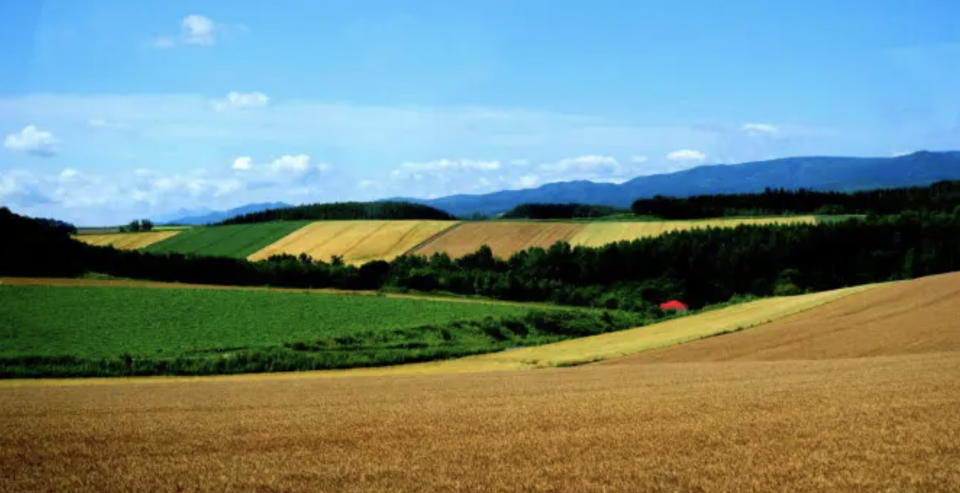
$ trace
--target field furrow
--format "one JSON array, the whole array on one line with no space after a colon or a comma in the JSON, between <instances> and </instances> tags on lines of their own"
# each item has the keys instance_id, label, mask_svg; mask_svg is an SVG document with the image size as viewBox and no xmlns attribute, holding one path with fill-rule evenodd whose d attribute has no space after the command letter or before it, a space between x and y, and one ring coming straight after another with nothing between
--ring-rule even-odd
<instances>
[{"instance_id":1,"label":"field furrow","mask_svg":"<svg viewBox=\"0 0 960 493\"><path fill-rule=\"evenodd\" d=\"M99 234L92 234L76 235L72 237L77 240L91 245L100 246L110 246L122 250L134 250L144 248L162 241L167 240L179 234L181 231L171 230L166 231L143 232L131 233Z\"/></svg>"},{"instance_id":2,"label":"field furrow","mask_svg":"<svg viewBox=\"0 0 960 493\"><path fill-rule=\"evenodd\" d=\"M276 254L308 255L319 260L330 261L333 256L341 256L346 263L359 264L375 260L391 260L403 254L420 243L457 224L451 221L411 220L388 221L384 220L364 220L362 221L323 221L313 222L292 234L282 238L249 256L249 260L260 260Z\"/></svg>"}]
</instances>

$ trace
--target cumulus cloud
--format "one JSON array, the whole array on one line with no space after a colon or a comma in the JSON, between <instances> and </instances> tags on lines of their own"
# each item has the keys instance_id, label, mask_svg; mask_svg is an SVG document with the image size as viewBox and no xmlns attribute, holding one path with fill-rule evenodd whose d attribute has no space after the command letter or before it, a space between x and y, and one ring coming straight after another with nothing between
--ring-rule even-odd
<instances>
[{"instance_id":1,"label":"cumulus cloud","mask_svg":"<svg viewBox=\"0 0 960 493\"><path fill-rule=\"evenodd\" d=\"M165 34L154 39L153 46L160 49L176 47L178 44L187 45L206 46L213 45L221 36L225 32L225 27L215 22L211 19L205 16L197 14L192 14L183 18L180 23L178 35Z\"/></svg>"},{"instance_id":2,"label":"cumulus cloud","mask_svg":"<svg viewBox=\"0 0 960 493\"><path fill-rule=\"evenodd\" d=\"M531 188L537 185L539 181L539 177L535 175L529 174L520 177L516 181L517 187L522 188Z\"/></svg>"},{"instance_id":3,"label":"cumulus cloud","mask_svg":"<svg viewBox=\"0 0 960 493\"><path fill-rule=\"evenodd\" d=\"M694 150L682 149L668 153L666 157L671 161L691 163L694 162L703 162L708 158L704 153Z\"/></svg>"},{"instance_id":4,"label":"cumulus cloud","mask_svg":"<svg viewBox=\"0 0 960 493\"><path fill-rule=\"evenodd\" d=\"M218 111L247 109L252 108L262 108L269 104L270 98L266 95L260 92L255 92L243 93L234 91L229 93L222 99L214 101L214 106Z\"/></svg>"},{"instance_id":5,"label":"cumulus cloud","mask_svg":"<svg viewBox=\"0 0 960 493\"><path fill-rule=\"evenodd\" d=\"M285 155L278 159L277 159L270 163L270 168L275 171L280 172L302 173L308 171L310 167L310 156L303 154L299 154L297 155Z\"/></svg>"},{"instance_id":6,"label":"cumulus cloud","mask_svg":"<svg viewBox=\"0 0 960 493\"><path fill-rule=\"evenodd\" d=\"M747 123L740 126L740 131L750 136L756 137L761 136L773 136L779 134L779 129L774 125L762 123Z\"/></svg>"},{"instance_id":7,"label":"cumulus cloud","mask_svg":"<svg viewBox=\"0 0 960 493\"><path fill-rule=\"evenodd\" d=\"M183 42L189 44L206 45L213 44L215 35L216 26L212 20L204 16L195 14L186 16L181 22L181 35Z\"/></svg>"},{"instance_id":8,"label":"cumulus cloud","mask_svg":"<svg viewBox=\"0 0 960 493\"><path fill-rule=\"evenodd\" d=\"M42 157L50 157L56 155L57 151L57 140L52 133L40 130L33 125L28 125L19 132L6 135L4 142L4 147L15 152L21 152Z\"/></svg>"},{"instance_id":9,"label":"cumulus cloud","mask_svg":"<svg viewBox=\"0 0 960 493\"><path fill-rule=\"evenodd\" d=\"M253 167L252 158L248 156L243 156L235 159L232 165L232 169L242 171L250 170Z\"/></svg>"}]
</instances>

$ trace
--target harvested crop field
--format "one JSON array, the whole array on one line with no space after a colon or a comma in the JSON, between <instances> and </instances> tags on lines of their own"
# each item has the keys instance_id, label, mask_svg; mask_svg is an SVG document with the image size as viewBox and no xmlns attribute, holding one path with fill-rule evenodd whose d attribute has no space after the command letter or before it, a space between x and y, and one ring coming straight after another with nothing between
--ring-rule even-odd
<instances>
[{"instance_id":1,"label":"harvested crop field","mask_svg":"<svg viewBox=\"0 0 960 493\"><path fill-rule=\"evenodd\" d=\"M619 364L806 359L810 360L883 356L950 351L960 351L960 273L952 273L886 285L879 288L857 293L813 310L782 319L750 330L614 360L608 364Z\"/></svg>"},{"instance_id":2,"label":"harvested crop field","mask_svg":"<svg viewBox=\"0 0 960 493\"><path fill-rule=\"evenodd\" d=\"M507 258L517 252L533 247L547 248L557 242L563 241L568 242L584 228L585 224L579 223L536 222L478 222L461 224L410 253L429 256L436 252L444 252L454 259L475 252L483 245L488 245L496 257Z\"/></svg>"},{"instance_id":3,"label":"harvested crop field","mask_svg":"<svg viewBox=\"0 0 960 493\"><path fill-rule=\"evenodd\" d=\"M393 491L713 492L852 492L875 491L955 492L960 484L960 353L951 353L844 360L607 366L459 375L338 379L210 379L72 386L0 386L0 491L118 492L123 491Z\"/></svg>"},{"instance_id":4,"label":"harvested crop field","mask_svg":"<svg viewBox=\"0 0 960 493\"><path fill-rule=\"evenodd\" d=\"M716 228L731 228L743 225L751 225L756 226L778 224L814 224L818 221L815 216L797 216L791 217L747 218L676 221L626 222L596 222L586 224L582 230L569 240L572 245L596 247L611 243L659 236L670 232L691 230L711 227Z\"/></svg>"},{"instance_id":5,"label":"harvested crop field","mask_svg":"<svg viewBox=\"0 0 960 493\"><path fill-rule=\"evenodd\" d=\"M145 250L150 253L175 253L244 258L256 252L306 225L308 221L277 221L273 222L234 225L195 227L181 231L173 238L152 245Z\"/></svg>"},{"instance_id":6,"label":"harvested crop field","mask_svg":"<svg viewBox=\"0 0 960 493\"><path fill-rule=\"evenodd\" d=\"M298 255L304 253L316 259L328 261L335 255L342 256L346 263L357 264L375 260L390 261L457 224L452 221L410 220L359 220L355 221L315 221L249 256L249 260L261 260L275 254L287 254Z\"/></svg>"},{"instance_id":7,"label":"harvested crop field","mask_svg":"<svg viewBox=\"0 0 960 493\"><path fill-rule=\"evenodd\" d=\"M156 231L154 232L122 233L106 234L86 234L73 236L73 238L84 243L97 246L110 246L122 250L133 250L140 249L171 238L179 233L179 231Z\"/></svg>"}]
</instances>

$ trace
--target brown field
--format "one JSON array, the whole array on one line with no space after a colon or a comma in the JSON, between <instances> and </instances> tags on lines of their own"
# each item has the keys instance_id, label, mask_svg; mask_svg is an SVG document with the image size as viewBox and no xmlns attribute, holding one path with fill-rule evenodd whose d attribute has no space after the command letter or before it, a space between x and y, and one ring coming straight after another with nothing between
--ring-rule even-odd
<instances>
[{"instance_id":1,"label":"brown field","mask_svg":"<svg viewBox=\"0 0 960 493\"><path fill-rule=\"evenodd\" d=\"M750 330L614 360L610 364L775 360L802 359L812 360L885 356L960 350L960 272L892 284L851 295L813 310L782 319Z\"/></svg>"},{"instance_id":2,"label":"brown field","mask_svg":"<svg viewBox=\"0 0 960 493\"><path fill-rule=\"evenodd\" d=\"M572 245L595 247L617 242L658 236L671 232L713 227L718 228L731 228L743 225L798 224L814 224L818 221L815 216L796 216L790 217L713 219L707 220L635 222L598 222L586 224L584 228L570 240Z\"/></svg>"},{"instance_id":3,"label":"brown field","mask_svg":"<svg viewBox=\"0 0 960 493\"><path fill-rule=\"evenodd\" d=\"M960 357L956 334L960 325L960 273L874 287L753 329L598 364L571 368L430 375L389 375L330 379L325 372L222 378L91 380L79 386L53 382L0 382L0 491L329 491L758 492L955 492L960 490ZM744 361L657 363L643 358L726 340L751 346L734 357Z\"/></svg>"},{"instance_id":4,"label":"brown field","mask_svg":"<svg viewBox=\"0 0 960 493\"><path fill-rule=\"evenodd\" d=\"M507 258L517 252L536 246L546 248L560 241L568 242L587 225L583 223L536 222L505 222L484 222L464 223L416 249L411 253L429 256L436 252L445 252L454 259L476 251L482 245L488 245L496 257Z\"/></svg>"},{"instance_id":5,"label":"brown field","mask_svg":"<svg viewBox=\"0 0 960 493\"><path fill-rule=\"evenodd\" d=\"M275 254L288 254L297 255L305 253L316 259L328 261L335 255L341 255L346 263L357 264L375 260L391 260L405 253L443 231L456 225L453 221L412 220L408 221L367 220L363 221L320 221L309 224L248 257L249 260L261 260Z\"/></svg>"},{"instance_id":6,"label":"brown field","mask_svg":"<svg viewBox=\"0 0 960 493\"><path fill-rule=\"evenodd\" d=\"M80 241L91 245L102 246L110 246L122 250L133 250L140 249L169 238L179 233L179 230L167 230L161 231L130 233L100 234L85 234L72 236L73 238Z\"/></svg>"}]
</instances>

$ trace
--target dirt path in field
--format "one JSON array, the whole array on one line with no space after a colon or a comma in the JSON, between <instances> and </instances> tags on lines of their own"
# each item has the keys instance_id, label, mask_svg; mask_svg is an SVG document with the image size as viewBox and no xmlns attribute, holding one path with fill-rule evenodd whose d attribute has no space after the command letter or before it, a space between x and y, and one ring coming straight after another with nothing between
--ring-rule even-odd
<instances>
[{"instance_id":1,"label":"dirt path in field","mask_svg":"<svg viewBox=\"0 0 960 493\"><path fill-rule=\"evenodd\" d=\"M628 365L647 363L846 358L873 356L885 356L950 351L960 351L960 273L952 273L893 284L855 294L829 304L749 330L613 360L603 364Z\"/></svg>"},{"instance_id":2,"label":"dirt path in field","mask_svg":"<svg viewBox=\"0 0 960 493\"><path fill-rule=\"evenodd\" d=\"M224 290L248 290L259 291L311 293L325 295L383 296L390 298L400 298L463 303L480 303L527 307L543 309L570 309L570 307L536 303L529 303L502 301L489 299L477 299L393 293L382 294L375 291L324 289L290 288L210 285L131 280L104 280L88 279L0 277L0 285L19 286L97 287L122 287L168 289L201 289Z\"/></svg>"},{"instance_id":3,"label":"dirt path in field","mask_svg":"<svg viewBox=\"0 0 960 493\"><path fill-rule=\"evenodd\" d=\"M289 380L205 381L167 385L132 384L109 386L0 388L0 491L143 492L151 491L430 492L440 491L661 492L859 492L872 491L956 492L960 477L960 352L842 360L603 366L461 375Z\"/></svg>"}]
</instances>

